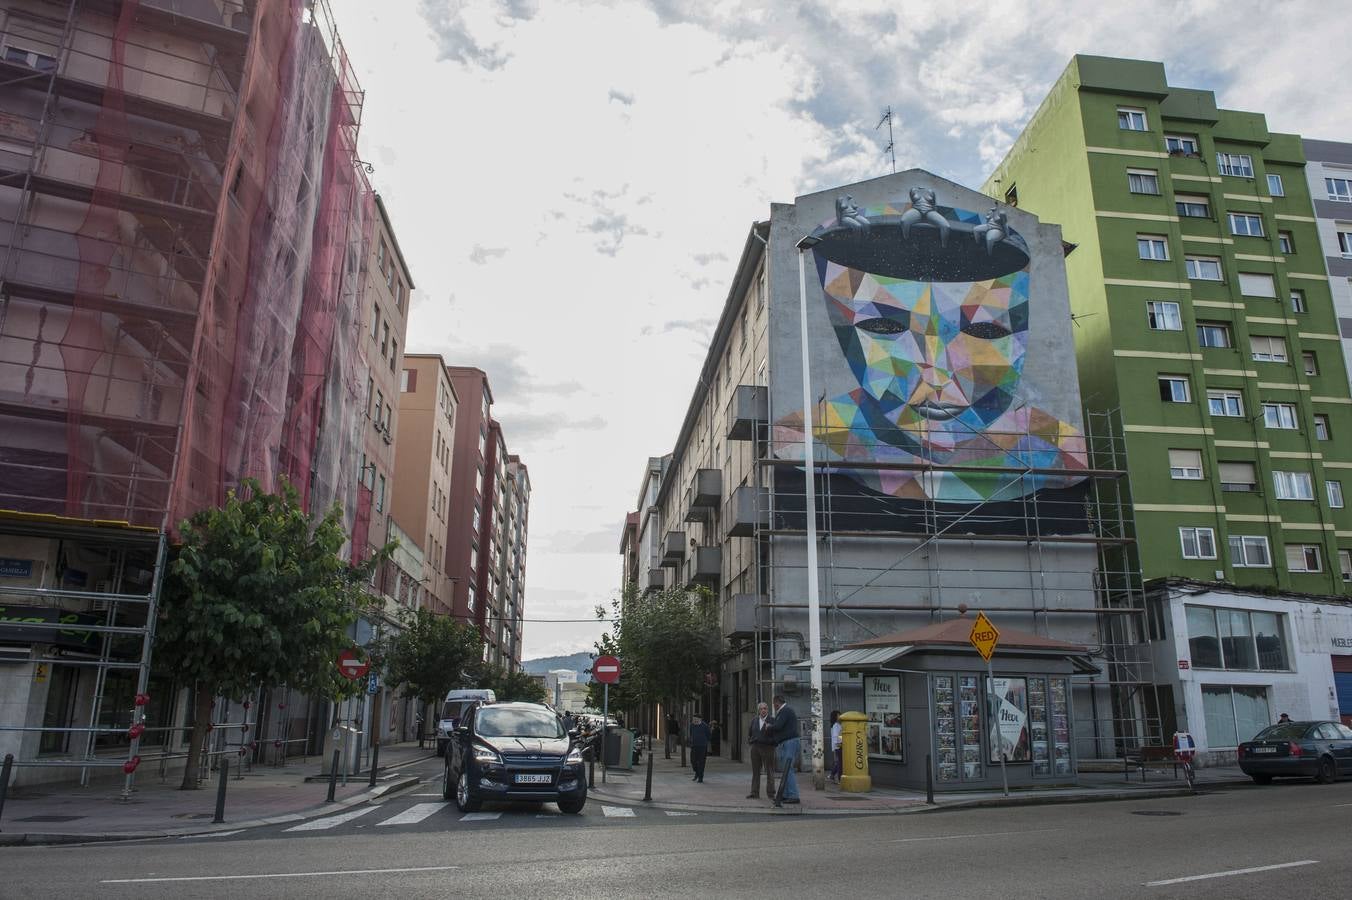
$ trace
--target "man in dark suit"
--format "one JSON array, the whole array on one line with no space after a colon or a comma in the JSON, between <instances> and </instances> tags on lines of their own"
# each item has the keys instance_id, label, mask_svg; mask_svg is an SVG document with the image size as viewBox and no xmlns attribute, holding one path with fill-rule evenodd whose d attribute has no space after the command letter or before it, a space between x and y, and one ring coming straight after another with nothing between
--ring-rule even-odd
<instances>
[{"instance_id":1,"label":"man in dark suit","mask_svg":"<svg viewBox=\"0 0 1352 900\"><path fill-rule=\"evenodd\" d=\"M797 715L793 709L786 704L782 695L775 695L773 699L775 713L770 730L771 737L775 745L775 762L781 773L779 792L774 798L774 807L781 807L784 803L799 804L800 800L794 770L800 751L800 733Z\"/></svg>"},{"instance_id":2,"label":"man in dark suit","mask_svg":"<svg viewBox=\"0 0 1352 900\"><path fill-rule=\"evenodd\" d=\"M753 774L751 793L747 794L748 799L758 799L762 769L765 774L766 798L774 798L775 772L775 747L770 731L773 720L770 716L768 704L762 702L757 705L757 712L748 729L748 738Z\"/></svg>"},{"instance_id":3,"label":"man in dark suit","mask_svg":"<svg viewBox=\"0 0 1352 900\"><path fill-rule=\"evenodd\" d=\"M692 780L696 782L703 783L705 767L710 741L710 728L699 716L693 716L688 735L691 765L694 773Z\"/></svg>"}]
</instances>

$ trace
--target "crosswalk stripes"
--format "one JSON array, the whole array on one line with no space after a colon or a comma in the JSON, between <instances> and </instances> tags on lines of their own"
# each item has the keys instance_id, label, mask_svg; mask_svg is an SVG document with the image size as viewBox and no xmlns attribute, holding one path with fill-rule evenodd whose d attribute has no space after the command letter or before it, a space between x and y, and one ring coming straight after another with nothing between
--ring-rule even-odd
<instances>
[{"instance_id":1,"label":"crosswalk stripes","mask_svg":"<svg viewBox=\"0 0 1352 900\"><path fill-rule=\"evenodd\" d=\"M671 811L665 811L665 815L670 817L693 816L698 814L693 812L677 811Z\"/></svg>"},{"instance_id":2,"label":"crosswalk stripes","mask_svg":"<svg viewBox=\"0 0 1352 900\"><path fill-rule=\"evenodd\" d=\"M460 822L494 821L501 817L502 812L494 812L488 813L481 812L477 813L469 813L462 816Z\"/></svg>"},{"instance_id":3,"label":"crosswalk stripes","mask_svg":"<svg viewBox=\"0 0 1352 900\"><path fill-rule=\"evenodd\" d=\"M632 808L603 805L602 810L605 817L611 818L624 817L622 818L635 817L635 813Z\"/></svg>"},{"instance_id":4,"label":"crosswalk stripes","mask_svg":"<svg viewBox=\"0 0 1352 900\"><path fill-rule=\"evenodd\" d=\"M363 816L379 808L374 806L364 806L342 814L311 820L284 830L288 832L300 832L324 830L330 829Z\"/></svg>"},{"instance_id":5,"label":"crosswalk stripes","mask_svg":"<svg viewBox=\"0 0 1352 900\"><path fill-rule=\"evenodd\" d=\"M419 803L411 806L401 813L377 823L377 827L416 824L447 807L450 803L444 802Z\"/></svg>"}]
</instances>

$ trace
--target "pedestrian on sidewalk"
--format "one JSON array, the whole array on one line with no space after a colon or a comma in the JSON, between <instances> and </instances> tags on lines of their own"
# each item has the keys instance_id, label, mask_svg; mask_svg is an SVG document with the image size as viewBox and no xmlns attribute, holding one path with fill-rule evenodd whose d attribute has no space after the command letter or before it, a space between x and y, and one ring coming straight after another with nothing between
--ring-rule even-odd
<instances>
[{"instance_id":1,"label":"pedestrian on sidewalk","mask_svg":"<svg viewBox=\"0 0 1352 900\"><path fill-rule=\"evenodd\" d=\"M673 750L679 740L680 730L680 726L679 721L675 715L669 712L665 717L665 746L666 758L671 758Z\"/></svg>"},{"instance_id":2,"label":"pedestrian on sidewalk","mask_svg":"<svg viewBox=\"0 0 1352 900\"><path fill-rule=\"evenodd\" d=\"M773 700L775 714L770 732L774 741L776 766L780 769L780 780L779 791L774 797L774 807L782 807L784 803L799 804L800 798L794 772L794 768L800 752L800 732L798 718L795 711L787 705L782 695L774 695Z\"/></svg>"},{"instance_id":3,"label":"pedestrian on sidewalk","mask_svg":"<svg viewBox=\"0 0 1352 900\"><path fill-rule=\"evenodd\" d=\"M775 781L775 747L770 731L772 724L768 705L762 702L757 705L757 713L751 722L748 731L748 738L753 774L751 793L747 794L747 799L758 799L759 789L762 769L765 773L766 797L773 798Z\"/></svg>"},{"instance_id":4,"label":"pedestrian on sidewalk","mask_svg":"<svg viewBox=\"0 0 1352 900\"><path fill-rule=\"evenodd\" d=\"M838 784L842 773L842 759L841 755L843 739L842 726L839 720L840 712L833 710L830 715L830 740L832 752L832 766L828 780Z\"/></svg>"},{"instance_id":5,"label":"pedestrian on sidewalk","mask_svg":"<svg viewBox=\"0 0 1352 900\"><path fill-rule=\"evenodd\" d=\"M712 720L709 724L710 734L710 753L714 756L721 756L721 728L719 724L716 720Z\"/></svg>"},{"instance_id":6,"label":"pedestrian on sidewalk","mask_svg":"<svg viewBox=\"0 0 1352 900\"><path fill-rule=\"evenodd\" d=\"M692 723L689 730L689 741L691 766L694 773L692 780L698 783L703 783L704 779L705 765L710 743L710 727L698 716L692 716Z\"/></svg>"}]
</instances>

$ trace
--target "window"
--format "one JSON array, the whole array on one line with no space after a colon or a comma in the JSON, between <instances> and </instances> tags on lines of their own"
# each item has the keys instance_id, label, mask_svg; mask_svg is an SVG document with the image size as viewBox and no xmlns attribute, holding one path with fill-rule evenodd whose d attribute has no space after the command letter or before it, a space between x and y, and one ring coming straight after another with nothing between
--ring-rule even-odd
<instances>
[{"instance_id":1,"label":"window","mask_svg":"<svg viewBox=\"0 0 1352 900\"><path fill-rule=\"evenodd\" d=\"M1316 354L1312 351L1302 351L1302 361L1304 373L1309 376L1314 376L1318 375L1318 370Z\"/></svg>"},{"instance_id":2,"label":"window","mask_svg":"<svg viewBox=\"0 0 1352 900\"><path fill-rule=\"evenodd\" d=\"M1284 338L1272 336L1252 335L1251 340L1251 356L1254 361L1284 363L1288 361L1286 344Z\"/></svg>"},{"instance_id":3,"label":"window","mask_svg":"<svg viewBox=\"0 0 1352 900\"><path fill-rule=\"evenodd\" d=\"M1211 748L1237 747L1240 742L1247 741L1272 722L1266 688L1260 687L1204 686L1202 690L1207 746Z\"/></svg>"},{"instance_id":4,"label":"window","mask_svg":"<svg viewBox=\"0 0 1352 900\"><path fill-rule=\"evenodd\" d=\"M1218 348L1227 348L1232 346L1230 328L1226 323L1218 322L1198 322L1197 327L1198 344L1203 347Z\"/></svg>"},{"instance_id":5,"label":"window","mask_svg":"<svg viewBox=\"0 0 1352 900\"><path fill-rule=\"evenodd\" d=\"M1352 227L1342 223L1338 223L1337 228L1337 237L1339 246L1340 254L1345 257L1352 256L1352 230L1348 230Z\"/></svg>"},{"instance_id":6,"label":"window","mask_svg":"<svg viewBox=\"0 0 1352 900\"><path fill-rule=\"evenodd\" d=\"M1215 257L1193 256L1185 256L1185 264L1186 272L1188 279L1222 281L1220 259Z\"/></svg>"},{"instance_id":7,"label":"window","mask_svg":"<svg viewBox=\"0 0 1352 900\"><path fill-rule=\"evenodd\" d=\"M1314 419L1316 439L1320 441L1326 441L1330 439L1330 426L1328 414L1314 414Z\"/></svg>"},{"instance_id":8,"label":"window","mask_svg":"<svg viewBox=\"0 0 1352 900\"><path fill-rule=\"evenodd\" d=\"M1170 472L1170 478L1178 480L1202 480L1202 459L1200 450L1182 449L1169 449L1168 453Z\"/></svg>"},{"instance_id":9,"label":"window","mask_svg":"<svg viewBox=\"0 0 1352 900\"><path fill-rule=\"evenodd\" d=\"M389 359L389 367L391 372L396 371L396 360L398 356L398 345L397 340L392 340L391 345L391 351Z\"/></svg>"},{"instance_id":10,"label":"window","mask_svg":"<svg viewBox=\"0 0 1352 900\"><path fill-rule=\"evenodd\" d=\"M745 352L749 335L749 308L744 305L742 312L740 326L740 347L741 351Z\"/></svg>"},{"instance_id":11,"label":"window","mask_svg":"<svg viewBox=\"0 0 1352 900\"><path fill-rule=\"evenodd\" d=\"M1263 224L1261 215L1245 213L1232 213L1227 214L1232 234L1239 236L1249 236L1260 237L1264 236Z\"/></svg>"},{"instance_id":12,"label":"window","mask_svg":"<svg viewBox=\"0 0 1352 900\"><path fill-rule=\"evenodd\" d=\"M1347 582L1352 581L1352 551L1345 549L1340 549L1338 552L1339 564L1342 581Z\"/></svg>"},{"instance_id":13,"label":"window","mask_svg":"<svg viewBox=\"0 0 1352 900\"><path fill-rule=\"evenodd\" d=\"M1161 400L1165 402L1184 403L1190 402L1190 384L1187 376L1159 376L1159 387Z\"/></svg>"},{"instance_id":14,"label":"window","mask_svg":"<svg viewBox=\"0 0 1352 900\"><path fill-rule=\"evenodd\" d=\"M383 511L385 502L386 490L386 475L380 474L378 481L378 488L376 492L375 507L377 511Z\"/></svg>"},{"instance_id":15,"label":"window","mask_svg":"<svg viewBox=\"0 0 1352 900\"><path fill-rule=\"evenodd\" d=\"M372 378L368 376L368 382L366 394L366 414L368 418L370 417L372 412L371 405L374 394L374 383Z\"/></svg>"},{"instance_id":16,"label":"window","mask_svg":"<svg viewBox=\"0 0 1352 900\"><path fill-rule=\"evenodd\" d=\"M1166 237L1161 235L1137 235L1138 253L1140 259L1147 260L1163 261L1168 259Z\"/></svg>"},{"instance_id":17,"label":"window","mask_svg":"<svg viewBox=\"0 0 1352 900\"><path fill-rule=\"evenodd\" d=\"M1294 245L1291 231L1281 230L1278 234L1280 252L1285 255L1294 253Z\"/></svg>"},{"instance_id":18,"label":"window","mask_svg":"<svg viewBox=\"0 0 1352 900\"><path fill-rule=\"evenodd\" d=\"M1337 480L1328 480L1326 483L1326 491L1330 508L1344 508L1344 502L1341 482Z\"/></svg>"},{"instance_id":19,"label":"window","mask_svg":"<svg viewBox=\"0 0 1352 900\"><path fill-rule=\"evenodd\" d=\"M1313 500L1313 493L1311 473L1274 470L1273 475L1276 499L1283 500Z\"/></svg>"},{"instance_id":20,"label":"window","mask_svg":"<svg viewBox=\"0 0 1352 900\"><path fill-rule=\"evenodd\" d=\"M1209 198L1203 195L1195 195L1175 194L1175 201L1177 214L1182 217L1210 218Z\"/></svg>"},{"instance_id":21,"label":"window","mask_svg":"<svg viewBox=\"0 0 1352 900\"><path fill-rule=\"evenodd\" d=\"M1274 613L1189 605L1185 607L1190 653L1194 667L1245 671L1264 670L1289 670L1282 615ZM1255 538L1262 543L1262 554L1266 557L1266 538Z\"/></svg>"},{"instance_id":22,"label":"window","mask_svg":"<svg viewBox=\"0 0 1352 900\"><path fill-rule=\"evenodd\" d=\"M482 495L484 479L484 472L483 468L479 468L476 473L475 488L476 494Z\"/></svg>"},{"instance_id":23,"label":"window","mask_svg":"<svg viewBox=\"0 0 1352 900\"><path fill-rule=\"evenodd\" d=\"M1217 167L1222 175L1250 178L1254 176L1251 156L1244 154L1234 154L1217 152Z\"/></svg>"},{"instance_id":24,"label":"window","mask_svg":"<svg viewBox=\"0 0 1352 900\"><path fill-rule=\"evenodd\" d=\"M1207 527L1181 527L1179 530L1183 559L1216 559L1216 554L1213 528Z\"/></svg>"},{"instance_id":25,"label":"window","mask_svg":"<svg viewBox=\"0 0 1352 900\"><path fill-rule=\"evenodd\" d=\"M757 284L757 309L763 309L767 298L766 271L764 267L759 272Z\"/></svg>"},{"instance_id":26,"label":"window","mask_svg":"<svg viewBox=\"0 0 1352 900\"><path fill-rule=\"evenodd\" d=\"M1149 327L1154 330L1181 330L1180 306L1177 302L1165 301L1147 301L1147 312Z\"/></svg>"},{"instance_id":27,"label":"window","mask_svg":"<svg viewBox=\"0 0 1352 900\"><path fill-rule=\"evenodd\" d=\"M1198 142L1196 136L1178 135L1165 135L1165 143L1167 152L1173 155L1199 156Z\"/></svg>"},{"instance_id":28,"label":"window","mask_svg":"<svg viewBox=\"0 0 1352 900\"><path fill-rule=\"evenodd\" d=\"M1271 566L1268 539L1263 536L1247 536L1231 535L1228 540L1232 564L1236 567L1249 567L1266 568Z\"/></svg>"},{"instance_id":29,"label":"window","mask_svg":"<svg viewBox=\"0 0 1352 900\"><path fill-rule=\"evenodd\" d=\"M1338 178L1325 178L1327 196L1329 201L1352 202L1352 179Z\"/></svg>"},{"instance_id":30,"label":"window","mask_svg":"<svg viewBox=\"0 0 1352 900\"><path fill-rule=\"evenodd\" d=\"M382 357L386 356L388 350L388 346L390 342L390 333L389 322L384 322L382 328L382 336L380 348L381 355Z\"/></svg>"},{"instance_id":31,"label":"window","mask_svg":"<svg viewBox=\"0 0 1352 900\"><path fill-rule=\"evenodd\" d=\"M1221 484L1222 490L1228 492L1251 492L1256 489L1257 481L1255 464L1251 462L1220 462L1218 466L1218 473Z\"/></svg>"},{"instance_id":32,"label":"window","mask_svg":"<svg viewBox=\"0 0 1352 900\"><path fill-rule=\"evenodd\" d=\"M1242 393L1236 390L1216 389L1210 389L1207 393L1209 411L1211 415L1216 416L1239 417L1243 415L1243 406Z\"/></svg>"},{"instance_id":33,"label":"window","mask_svg":"<svg viewBox=\"0 0 1352 900\"><path fill-rule=\"evenodd\" d=\"M1285 552L1288 570L1294 573L1317 573L1322 571L1320 555L1320 549L1318 545L1308 545L1290 544L1285 546Z\"/></svg>"},{"instance_id":34,"label":"window","mask_svg":"<svg viewBox=\"0 0 1352 900\"><path fill-rule=\"evenodd\" d=\"M476 607L476 587L472 584L468 586L467 606L469 611L474 611ZM485 652L487 652L487 645L485 645Z\"/></svg>"},{"instance_id":35,"label":"window","mask_svg":"<svg viewBox=\"0 0 1352 900\"><path fill-rule=\"evenodd\" d=\"M1292 312L1302 314L1307 312L1305 297L1303 290L1292 290L1290 293L1290 301Z\"/></svg>"},{"instance_id":36,"label":"window","mask_svg":"<svg viewBox=\"0 0 1352 900\"><path fill-rule=\"evenodd\" d=\"M1273 276L1265 273L1239 273L1239 280L1241 293L1248 296L1275 298L1277 296Z\"/></svg>"},{"instance_id":37,"label":"window","mask_svg":"<svg viewBox=\"0 0 1352 900\"><path fill-rule=\"evenodd\" d=\"M375 396L374 411L373 417L378 426L383 420L382 416L384 403L383 400L383 393L377 389Z\"/></svg>"},{"instance_id":38,"label":"window","mask_svg":"<svg viewBox=\"0 0 1352 900\"><path fill-rule=\"evenodd\" d=\"M1158 175L1155 170L1135 169L1127 169L1129 189L1130 193L1156 195L1160 194Z\"/></svg>"},{"instance_id":39,"label":"window","mask_svg":"<svg viewBox=\"0 0 1352 900\"><path fill-rule=\"evenodd\" d=\"M44 73L54 72L57 67L57 62L55 57L41 52L16 46L6 43L3 50L3 57L6 62L32 68Z\"/></svg>"},{"instance_id":40,"label":"window","mask_svg":"<svg viewBox=\"0 0 1352 900\"><path fill-rule=\"evenodd\" d=\"M1017 208L1019 204L1019 199L1016 185L1011 185L1009 189L1006 190L1004 197L1006 204Z\"/></svg>"},{"instance_id":41,"label":"window","mask_svg":"<svg viewBox=\"0 0 1352 900\"><path fill-rule=\"evenodd\" d=\"M1279 197L1285 196L1283 181L1281 175L1269 174L1266 177L1269 192L1270 196Z\"/></svg>"},{"instance_id":42,"label":"window","mask_svg":"<svg viewBox=\"0 0 1352 900\"><path fill-rule=\"evenodd\" d=\"M1296 410L1294 404L1286 403L1262 403L1265 427L1281 429L1297 429Z\"/></svg>"},{"instance_id":43,"label":"window","mask_svg":"<svg viewBox=\"0 0 1352 900\"><path fill-rule=\"evenodd\" d=\"M373 306L373 317L371 321L371 337L373 340L377 339L379 335L380 315L379 305Z\"/></svg>"},{"instance_id":44,"label":"window","mask_svg":"<svg viewBox=\"0 0 1352 900\"><path fill-rule=\"evenodd\" d=\"M394 297L396 308L402 311L405 292L405 287L401 279L397 279L395 284Z\"/></svg>"},{"instance_id":45,"label":"window","mask_svg":"<svg viewBox=\"0 0 1352 900\"><path fill-rule=\"evenodd\" d=\"M400 375L400 392L411 392L415 389L416 381L416 371L409 369L402 369Z\"/></svg>"},{"instance_id":46,"label":"window","mask_svg":"<svg viewBox=\"0 0 1352 900\"><path fill-rule=\"evenodd\" d=\"M480 456L483 457L486 449L486 431L482 425L478 445L478 451Z\"/></svg>"},{"instance_id":47,"label":"window","mask_svg":"<svg viewBox=\"0 0 1352 900\"><path fill-rule=\"evenodd\" d=\"M1128 107L1118 107L1117 112L1119 129L1138 131L1143 131L1147 130L1145 111L1141 109Z\"/></svg>"}]
</instances>

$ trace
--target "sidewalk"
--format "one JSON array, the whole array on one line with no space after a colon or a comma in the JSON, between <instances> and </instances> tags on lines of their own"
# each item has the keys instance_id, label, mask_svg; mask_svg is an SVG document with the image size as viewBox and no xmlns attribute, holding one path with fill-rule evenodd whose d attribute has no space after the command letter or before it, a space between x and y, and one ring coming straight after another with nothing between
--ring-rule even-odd
<instances>
[{"instance_id":1,"label":"sidewalk","mask_svg":"<svg viewBox=\"0 0 1352 900\"><path fill-rule=\"evenodd\" d=\"M340 776L333 803L326 803L327 779L306 781L319 775L321 765L317 756L282 767L257 766L239 776L233 764L228 783L223 824L213 824L218 782L215 775L199 791L178 791L181 775L167 778L163 784L153 770L139 774L130 800L121 800L121 780L100 782L87 787L66 784L40 785L11 792L0 816L0 848L7 844L106 840L203 834L306 819L344 807L359 804L420 782L418 776L392 771L435 756L435 748L419 749L417 742L382 746L377 787L369 788L367 776L350 776L345 787Z\"/></svg>"},{"instance_id":2,"label":"sidewalk","mask_svg":"<svg viewBox=\"0 0 1352 900\"><path fill-rule=\"evenodd\" d=\"M1149 770L1144 783L1137 771L1128 782L1120 770L1114 772L1081 773L1077 787L1036 789L1012 789L1007 799L1000 790L987 791L936 792L934 805L927 804L924 792L876 787L867 793L849 793L828 782L825 791L813 791L811 772L797 774L801 803L774 810L768 798L745 799L750 790L750 765L718 757L708 758L704 783L693 783L690 767L681 768L678 753L666 761L659 747L653 763L652 807L679 811L794 815L873 814L897 814L967 807L1098 801L1183 795L1189 793L1185 780L1173 778L1172 767ZM590 796L594 800L641 805L645 787L647 756L635 770L609 770L605 785L598 766ZM1251 782L1237 767L1198 769L1198 789Z\"/></svg>"}]
</instances>

